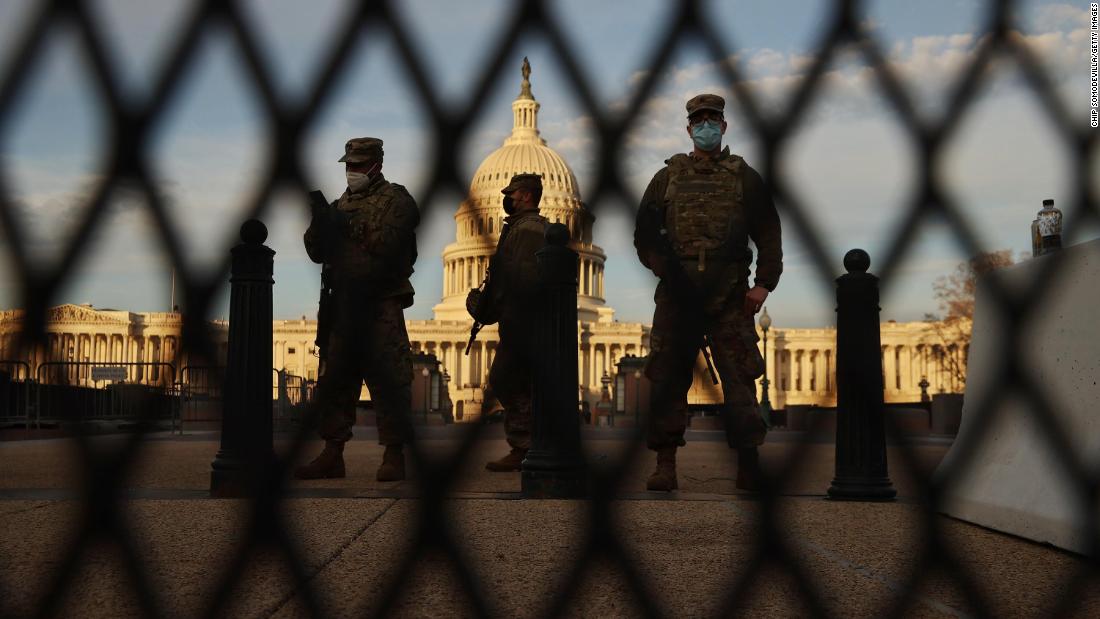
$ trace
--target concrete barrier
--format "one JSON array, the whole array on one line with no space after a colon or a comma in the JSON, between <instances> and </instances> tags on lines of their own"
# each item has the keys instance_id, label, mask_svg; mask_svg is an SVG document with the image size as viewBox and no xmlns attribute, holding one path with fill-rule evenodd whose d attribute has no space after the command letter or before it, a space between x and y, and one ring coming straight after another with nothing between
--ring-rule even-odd
<instances>
[{"instance_id":1,"label":"concrete barrier","mask_svg":"<svg viewBox=\"0 0 1100 619\"><path fill-rule=\"evenodd\" d=\"M960 433L955 445L936 472L940 479L952 475L943 512L970 522L1077 552L1087 553L1082 490L1074 486L1060 460L1033 419L1030 406L1012 384L1004 384L997 375L1000 360L1015 352L1007 349L1006 318L990 292L987 281L979 282ZM1080 460L1095 468L1100 450L1100 417L1096 408L1100 398L1100 323L1095 312L1100 303L1100 246L1099 240L1063 249L1063 265L1021 338L1020 354L1027 355L1025 366L1041 389ZM1021 290L1034 280L1051 255L1026 261L1002 271L1008 284ZM999 398L992 422L986 427L977 427L973 408L990 395ZM967 443L977 449L965 470L954 470Z\"/></svg>"}]
</instances>

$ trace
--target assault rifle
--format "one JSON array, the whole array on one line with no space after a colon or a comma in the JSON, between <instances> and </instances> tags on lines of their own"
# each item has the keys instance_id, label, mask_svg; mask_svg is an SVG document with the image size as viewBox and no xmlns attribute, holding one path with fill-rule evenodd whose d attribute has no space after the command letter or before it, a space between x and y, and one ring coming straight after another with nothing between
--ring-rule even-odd
<instances>
[{"instance_id":1,"label":"assault rifle","mask_svg":"<svg viewBox=\"0 0 1100 619\"><path fill-rule=\"evenodd\" d=\"M476 298L471 313L474 318L474 322L471 328L470 336L464 354L469 355L471 347L477 335L485 324L491 324L497 320L491 315L487 315L490 310L487 306L490 302L491 294L490 295L491 276L496 258L495 254L489 260L485 275L479 287L470 293L476 293ZM504 241L510 229L509 225L505 224L500 233L497 243L498 249Z\"/></svg>"},{"instance_id":2,"label":"assault rifle","mask_svg":"<svg viewBox=\"0 0 1100 619\"><path fill-rule=\"evenodd\" d=\"M484 324L477 319L483 317L482 304L487 302L487 293L491 270L487 268L484 278L477 290L477 297L475 305L474 321L471 327L470 336L464 351L464 355L468 356L473 343Z\"/></svg>"},{"instance_id":3,"label":"assault rifle","mask_svg":"<svg viewBox=\"0 0 1100 619\"><path fill-rule=\"evenodd\" d=\"M679 259L674 250L667 234L667 230L662 226L660 230L660 238L657 244L665 263L665 272L663 278L673 290L674 295L682 299L686 299L694 308L702 308L702 301L700 292L688 278ZM699 343L699 349L702 353L711 379L713 384L719 384L719 380L713 364L710 352L712 347L708 335L704 333Z\"/></svg>"},{"instance_id":4,"label":"assault rifle","mask_svg":"<svg viewBox=\"0 0 1100 619\"><path fill-rule=\"evenodd\" d=\"M328 341L332 326L332 305L334 301L334 292L332 278L332 266L327 261L322 264L321 277L321 286L317 317L317 327L315 343L318 353L320 369L325 365ZM323 227L322 237L326 246L331 246L327 239L331 234L327 229L330 225L328 211L331 207L328 201L320 190L316 190L309 193L312 212L315 222L320 222Z\"/></svg>"}]
</instances>

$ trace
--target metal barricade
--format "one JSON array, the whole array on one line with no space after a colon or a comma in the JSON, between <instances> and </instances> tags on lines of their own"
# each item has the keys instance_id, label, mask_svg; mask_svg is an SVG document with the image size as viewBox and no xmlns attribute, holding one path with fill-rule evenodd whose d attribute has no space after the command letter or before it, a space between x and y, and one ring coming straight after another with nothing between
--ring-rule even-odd
<instances>
[{"instance_id":1,"label":"metal barricade","mask_svg":"<svg viewBox=\"0 0 1100 619\"><path fill-rule=\"evenodd\" d=\"M179 431L182 435L184 423L208 424L220 422L222 407L222 382L225 368L205 366L185 366L180 373L180 379L177 384L180 400L180 416Z\"/></svg>"},{"instance_id":2,"label":"metal barricade","mask_svg":"<svg viewBox=\"0 0 1100 619\"><path fill-rule=\"evenodd\" d=\"M30 365L26 362L15 360L0 360L0 424L21 424L25 427L29 427L31 423L32 404L35 384L31 377Z\"/></svg>"},{"instance_id":3,"label":"metal barricade","mask_svg":"<svg viewBox=\"0 0 1100 619\"><path fill-rule=\"evenodd\" d=\"M149 422L167 420L175 427L179 416L178 397L175 382L176 368L168 362L51 361L39 365L36 370L35 409L36 421L47 420L51 422L81 422L114 420L136 422Z\"/></svg>"},{"instance_id":4,"label":"metal barricade","mask_svg":"<svg viewBox=\"0 0 1100 619\"><path fill-rule=\"evenodd\" d=\"M287 427L302 418L303 408L312 400L312 383L303 377L291 374L286 371L273 368L274 378L273 387L274 393L273 418L278 426Z\"/></svg>"}]
</instances>

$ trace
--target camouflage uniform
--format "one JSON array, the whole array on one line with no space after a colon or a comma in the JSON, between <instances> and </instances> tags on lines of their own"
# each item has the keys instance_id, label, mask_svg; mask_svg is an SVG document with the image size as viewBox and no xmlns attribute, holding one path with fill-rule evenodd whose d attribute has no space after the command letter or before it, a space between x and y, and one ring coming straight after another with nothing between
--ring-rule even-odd
<instances>
[{"instance_id":1,"label":"camouflage uniform","mask_svg":"<svg viewBox=\"0 0 1100 619\"><path fill-rule=\"evenodd\" d=\"M780 222L771 197L759 174L726 148L713 160L677 154L653 177L642 199L636 222L635 245L642 263L650 270L671 257L665 246L671 246L693 291L698 295L698 307L684 302L682 294L675 294L665 271L655 293L656 306L645 373L652 383L651 410L648 444L652 450L684 445L688 396L703 335L710 335L714 363L721 382L729 446L746 449L763 443L766 429L758 410L755 381L764 371L752 314L743 311L752 254L747 245L750 238L758 249L755 284L773 291L782 269Z\"/></svg>"},{"instance_id":2,"label":"camouflage uniform","mask_svg":"<svg viewBox=\"0 0 1100 619\"><path fill-rule=\"evenodd\" d=\"M505 217L495 254L490 261L490 284L484 293L487 297L482 304L485 313L499 319L499 342L489 374L489 386L504 408L504 423L508 443L514 449L529 450L531 437L531 390L534 348L533 335L530 323L538 293L536 252L545 245L544 234L550 222L536 211L523 211ZM516 175L505 192L532 177L537 180L541 191L541 182L536 175Z\"/></svg>"},{"instance_id":3,"label":"camouflage uniform","mask_svg":"<svg viewBox=\"0 0 1100 619\"><path fill-rule=\"evenodd\" d=\"M403 186L389 182L379 173L358 191L347 190L332 206L327 222L314 218L304 237L307 252L312 261L332 265L334 296L332 324L326 347L326 359L318 381L315 406L320 415L319 435L328 441L347 442L351 437L361 385L365 379L377 416L380 445L399 445L412 439L410 415L412 370L410 347L402 311L413 303L413 289L409 280L416 257L415 229L420 220L417 205ZM381 142L367 137L349 141L343 161L349 160L362 150L376 147L380 158Z\"/></svg>"}]
</instances>

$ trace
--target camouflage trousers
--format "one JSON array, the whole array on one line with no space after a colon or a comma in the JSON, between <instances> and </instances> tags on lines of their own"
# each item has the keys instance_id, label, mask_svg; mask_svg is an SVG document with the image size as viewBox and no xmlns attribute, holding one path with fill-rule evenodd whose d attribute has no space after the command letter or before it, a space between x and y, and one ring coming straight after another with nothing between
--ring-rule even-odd
<instances>
[{"instance_id":1,"label":"camouflage trousers","mask_svg":"<svg viewBox=\"0 0 1100 619\"><path fill-rule=\"evenodd\" d=\"M767 431L758 406L755 380L764 373L764 361L757 347L758 338L755 329L753 316L744 312L745 288L737 289L717 315L703 317L696 308L685 307L681 300L673 297L662 282L658 287L655 297L656 306L650 340L650 351L645 372L651 383L650 415L647 441L649 448L656 450L662 447L685 445L684 436L688 416L687 395L691 387L703 336L709 335L712 346L712 358L723 392L723 412L728 443L733 448L753 447L763 443Z\"/></svg>"},{"instance_id":2,"label":"camouflage trousers","mask_svg":"<svg viewBox=\"0 0 1100 619\"><path fill-rule=\"evenodd\" d=\"M395 297L356 304L343 300L335 305L334 322L328 340L325 364L318 382L314 409L318 417L318 432L324 440L347 442L352 436L351 429L355 421L355 404L359 399L362 383L366 382L377 418L379 444L396 445L409 442L413 436L410 416L412 371L410 346L406 330L400 298Z\"/></svg>"},{"instance_id":3,"label":"camouflage trousers","mask_svg":"<svg viewBox=\"0 0 1100 619\"><path fill-rule=\"evenodd\" d=\"M531 442L532 404L532 389L534 350L530 325L516 324L509 321L501 321L499 329L500 339L489 374L489 386L504 408L504 422L507 441L512 448L529 449Z\"/></svg>"}]
</instances>

